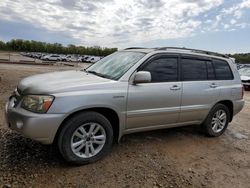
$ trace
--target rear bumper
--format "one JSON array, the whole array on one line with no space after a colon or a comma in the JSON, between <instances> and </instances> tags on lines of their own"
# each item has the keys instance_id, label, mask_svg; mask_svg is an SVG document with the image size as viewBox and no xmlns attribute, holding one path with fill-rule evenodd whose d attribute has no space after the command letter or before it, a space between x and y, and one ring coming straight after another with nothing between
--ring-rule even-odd
<instances>
[{"instance_id":1,"label":"rear bumper","mask_svg":"<svg viewBox=\"0 0 250 188\"><path fill-rule=\"evenodd\" d=\"M243 82L241 83L245 86L250 86L250 82Z\"/></svg>"},{"instance_id":2,"label":"rear bumper","mask_svg":"<svg viewBox=\"0 0 250 188\"><path fill-rule=\"evenodd\" d=\"M243 108L245 103L244 100L245 99L243 99L239 100L233 101L233 107L234 111L233 109L233 115L235 115L240 112Z\"/></svg>"},{"instance_id":3,"label":"rear bumper","mask_svg":"<svg viewBox=\"0 0 250 188\"><path fill-rule=\"evenodd\" d=\"M64 114L38 114L30 112L19 107L13 107L12 102L13 101L10 101L6 103L5 109L5 113L6 121L10 129L14 130L20 133L26 137L33 139L44 144L52 144L54 140L57 131L64 118Z\"/></svg>"}]
</instances>

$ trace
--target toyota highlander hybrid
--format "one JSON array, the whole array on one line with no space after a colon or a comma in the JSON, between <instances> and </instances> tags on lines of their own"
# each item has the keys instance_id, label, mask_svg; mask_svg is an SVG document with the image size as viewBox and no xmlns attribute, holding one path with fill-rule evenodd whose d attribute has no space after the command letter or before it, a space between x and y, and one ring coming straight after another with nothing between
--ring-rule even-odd
<instances>
[{"instance_id":1,"label":"toyota highlander hybrid","mask_svg":"<svg viewBox=\"0 0 250 188\"><path fill-rule=\"evenodd\" d=\"M208 136L215 137L220 136L226 129L233 116L240 112L244 105L243 95L244 91L239 74L235 65L231 59L225 55L206 51L183 48L164 47L148 49L144 48L130 48L116 52L100 60L84 70L75 70L42 74L28 77L20 81L6 105L6 116L9 127L27 137L45 144L55 143L63 157L69 162L77 164L84 164L94 162L100 159L110 152L113 141L119 141L122 136L130 133L189 125L200 125Z\"/></svg>"}]
</instances>

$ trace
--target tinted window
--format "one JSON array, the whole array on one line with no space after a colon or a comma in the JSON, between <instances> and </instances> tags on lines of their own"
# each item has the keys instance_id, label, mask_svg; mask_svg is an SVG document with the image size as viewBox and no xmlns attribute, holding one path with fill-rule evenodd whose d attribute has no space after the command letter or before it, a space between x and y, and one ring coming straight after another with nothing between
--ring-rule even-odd
<instances>
[{"instance_id":1,"label":"tinted window","mask_svg":"<svg viewBox=\"0 0 250 188\"><path fill-rule=\"evenodd\" d=\"M227 62L226 61L218 60L213 60L213 64L215 71L217 81L218 80L229 80L233 79L233 76L230 68Z\"/></svg>"},{"instance_id":2,"label":"tinted window","mask_svg":"<svg viewBox=\"0 0 250 188\"><path fill-rule=\"evenodd\" d=\"M183 81L207 80L207 74L206 65L206 61L202 60L192 59L183 58L181 62L182 78Z\"/></svg>"},{"instance_id":3,"label":"tinted window","mask_svg":"<svg viewBox=\"0 0 250 188\"><path fill-rule=\"evenodd\" d=\"M178 79L177 58L171 57L163 57L152 61L142 69L145 71L149 71L151 74L152 82L160 82L177 81Z\"/></svg>"},{"instance_id":4,"label":"tinted window","mask_svg":"<svg viewBox=\"0 0 250 188\"><path fill-rule=\"evenodd\" d=\"M215 75L213 66L211 61L208 61L207 64L207 72L208 80L215 80Z\"/></svg>"}]
</instances>

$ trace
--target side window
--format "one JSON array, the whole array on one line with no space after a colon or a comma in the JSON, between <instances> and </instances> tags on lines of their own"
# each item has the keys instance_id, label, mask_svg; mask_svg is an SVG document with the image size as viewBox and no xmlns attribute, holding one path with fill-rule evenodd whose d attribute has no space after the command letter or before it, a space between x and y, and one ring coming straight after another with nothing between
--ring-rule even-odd
<instances>
[{"instance_id":1,"label":"side window","mask_svg":"<svg viewBox=\"0 0 250 188\"><path fill-rule=\"evenodd\" d=\"M182 57L181 64L181 68L182 80L185 81L196 81L207 80L207 70L206 61L202 60L195 59L183 58Z\"/></svg>"},{"instance_id":2,"label":"side window","mask_svg":"<svg viewBox=\"0 0 250 188\"><path fill-rule=\"evenodd\" d=\"M207 61L207 74L208 80L215 80L216 78L215 79L215 74L213 66L211 61Z\"/></svg>"},{"instance_id":3,"label":"side window","mask_svg":"<svg viewBox=\"0 0 250 188\"><path fill-rule=\"evenodd\" d=\"M216 79L219 80L229 80L233 79L233 76L230 68L227 62L222 60L213 60L213 64L215 71Z\"/></svg>"},{"instance_id":4,"label":"side window","mask_svg":"<svg viewBox=\"0 0 250 188\"><path fill-rule=\"evenodd\" d=\"M149 71L151 74L152 82L164 82L177 81L178 79L178 59L174 57L163 57L155 60L153 60L143 68L143 71Z\"/></svg>"}]
</instances>

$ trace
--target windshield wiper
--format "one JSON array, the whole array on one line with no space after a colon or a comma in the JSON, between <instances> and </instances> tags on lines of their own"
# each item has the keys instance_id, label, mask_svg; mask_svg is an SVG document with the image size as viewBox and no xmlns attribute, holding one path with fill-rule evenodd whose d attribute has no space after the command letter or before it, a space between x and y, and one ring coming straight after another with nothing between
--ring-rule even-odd
<instances>
[{"instance_id":1,"label":"windshield wiper","mask_svg":"<svg viewBox=\"0 0 250 188\"><path fill-rule=\"evenodd\" d=\"M104 78L112 79L110 76L99 73L95 71L91 71L90 69L90 71L84 70L88 73L90 73Z\"/></svg>"}]
</instances>

